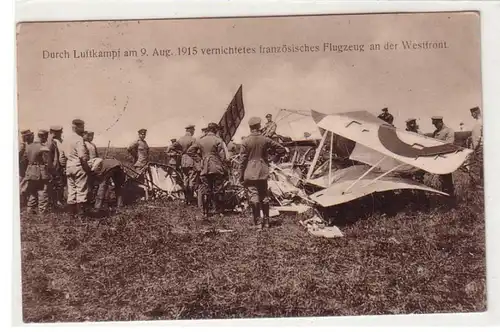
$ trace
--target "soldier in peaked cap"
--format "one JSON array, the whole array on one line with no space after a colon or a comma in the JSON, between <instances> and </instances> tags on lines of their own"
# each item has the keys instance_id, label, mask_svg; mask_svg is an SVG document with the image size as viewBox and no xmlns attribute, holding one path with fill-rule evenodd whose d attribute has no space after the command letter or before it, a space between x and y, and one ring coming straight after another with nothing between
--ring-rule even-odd
<instances>
[{"instance_id":1,"label":"soldier in peaked cap","mask_svg":"<svg viewBox=\"0 0 500 332\"><path fill-rule=\"evenodd\" d=\"M422 134L417 123L415 118L410 118L406 120L406 131L412 132L420 134Z\"/></svg>"},{"instance_id":2,"label":"soldier in peaked cap","mask_svg":"<svg viewBox=\"0 0 500 332\"><path fill-rule=\"evenodd\" d=\"M51 178L50 173L50 153L49 149L45 144L47 140L48 131L44 130L39 130L38 135L39 140L30 144L26 148L26 152L28 163L25 176L26 182L26 192L28 196L28 202L27 204L29 213L36 213L38 207L38 212L43 213L47 212L48 208L48 194L49 182Z\"/></svg>"},{"instance_id":3,"label":"soldier in peaked cap","mask_svg":"<svg viewBox=\"0 0 500 332\"><path fill-rule=\"evenodd\" d=\"M185 135L179 138L176 143L180 145L181 161L181 168L184 178L184 189L185 201L187 205L194 203L194 194L197 188L198 176L198 169L201 165L197 165L191 156L187 152L191 145L196 141L194 137L195 129L195 125L189 125L185 127L186 131Z\"/></svg>"},{"instance_id":4,"label":"soldier in peaked cap","mask_svg":"<svg viewBox=\"0 0 500 332\"><path fill-rule=\"evenodd\" d=\"M477 106L470 109L471 116L474 118L475 122L471 132L471 140L472 146L474 153L472 157L473 161L471 170L474 177L478 177L478 185L483 185L483 171L484 173L483 164L483 133L482 135L483 127L483 123L480 108Z\"/></svg>"},{"instance_id":5,"label":"soldier in peaked cap","mask_svg":"<svg viewBox=\"0 0 500 332\"><path fill-rule=\"evenodd\" d=\"M81 216L85 215L87 211L88 193L88 175L92 172L88 164L89 158L89 153L85 145L83 138L83 134L85 130L85 124L83 120L77 119L72 121L72 132L66 140L64 154L66 161L60 159L61 162L65 162L66 166L67 190L67 202L69 209L72 214L76 212Z\"/></svg>"},{"instance_id":6,"label":"soldier in peaked cap","mask_svg":"<svg viewBox=\"0 0 500 332\"><path fill-rule=\"evenodd\" d=\"M254 223L260 230L263 227L269 227L269 208L268 185L269 171L268 150L273 150L282 155L286 150L282 145L269 138L261 134L261 119L257 117L252 117L248 123L251 131L250 135L245 138L241 146L240 153L241 162L240 167L240 181L244 184L248 191L250 204L252 211ZM264 217L263 226L259 221L261 208Z\"/></svg>"},{"instance_id":7,"label":"soldier in peaked cap","mask_svg":"<svg viewBox=\"0 0 500 332\"><path fill-rule=\"evenodd\" d=\"M64 205L64 190L66 182L64 167L66 159L64 153L64 149L62 145L62 138L63 128L59 125L54 125L50 127L47 145L50 151L51 157L51 176L52 176L49 195L50 197L51 205L55 208L60 207Z\"/></svg>"},{"instance_id":8,"label":"soldier in peaked cap","mask_svg":"<svg viewBox=\"0 0 500 332\"><path fill-rule=\"evenodd\" d=\"M274 137L276 132L277 126L277 124L273 121L272 120L272 116L271 114L267 114L266 117L267 121L262 130L263 131L263 135L270 138Z\"/></svg>"},{"instance_id":9,"label":"soldier in peaked cap","mask_svg":"<svg viewBox=\"0 0 500 332\"><path fill-rule=\"evenodd\" d=\"M203 214L205 218L209 218L210 209L213 204L217 212L222 212L223 206L223 188L225 171L224 162L227 157L224 147L224 143L221 138L216 135L218 129L218 125L214 123L210 123L207 128L207 132L206 136L194 142L187 150L187 154L195 160L201 158L201 170L200 175L201 183L199 193L202 199Z\"/></svg>"},{"instance_id":10,"label":"soldier in peaked cap","mask_svg":"<svg viewBox=\"0 0 500 332\"><path fill-rule=\"evenodd\" d=\"M131 143L128 148L128 152L130 153L133 158L134 162L134 166L137 170L141 170L143 168L148 164L149 160L149 147L145 139L147 134L147 129L138 129L138 139Z\"/></svg>"},{"instance_id":11,"label":"soldier in peaked cap","mask_svg":"<svg viewBox=\"0 0 500 332\"><path fill-rule=\"evenodd\" d=\"M85 144L89 152L89 158L92 159L100 157L98 155L98 154L96 145L93 142L94 136L94 132L92 131L85 131L83 137Z\"/></svg>"},{"instance_id":12,"label":"soldier in peaked cap","mask_svg":"<svg viewBox=\"0 0 500 332\"><path fill-rule=\"evenodd\" d=\"M394 118L392 114L390 114L387 107L386 107L382 109L382 112L383 113L379 114L378 118L388 123L389 124L393 125Z\"/></svg>"},{"instance_id":13,"label":"soldier in peaked cap","mask_svg":"<svg viewBox=\"0 0 500 332\"><path fill-rule=\"evenodd\" d=\"M442 116L432 116L432 123L436 129L431 136L434 138L450 144L454 144L455 140L455 134L453 130L445 125ZM450 203L454 203L454 187L452 174L439 175L440 186L442 191L450 195Z\"/></svg>"},{"instance_id":14,"label":"soldier in peaked cap","mask_svg":"<svg viewBox=\"0 0 500 332\"><path fill-rule=\"evenodd\" d=\"M21 141L19 147L19 160L20 194L20 200L21 206L25 206L27 198L26 194L27 192L27 182L25 178L25 174L28 166L28 160L26 152L26 147L33 143L34 139L34 134L30 129L20 130L21 137Z\"/></svg>"}]
</instances>

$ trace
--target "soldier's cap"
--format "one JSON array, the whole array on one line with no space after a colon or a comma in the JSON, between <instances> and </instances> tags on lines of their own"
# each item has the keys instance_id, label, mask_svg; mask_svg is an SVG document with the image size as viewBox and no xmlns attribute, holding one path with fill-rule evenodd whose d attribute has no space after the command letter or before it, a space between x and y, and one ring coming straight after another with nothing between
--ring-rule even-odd
<instances>
[{"instance_id":1,"label":"soldier's cap","mask_svg":"<svg viewBox=\"0 0 500 332\"><path fill-rule=\"evenodd\" d=\"M212 130L218 130L219 128L218 124L214 123L209 123L207 127L207 129Z\"/></svg>"},{"instance_id":2,"label":"soldier's cap","mask_svg":"<svg viewBox=\"0 0 500 332\"><path fill-rule=\"evenodd\" d=\"M93 135L95 133L92 131L86 131L85 133L89 135Z\"/></svg>"},{"instance_id":3,"label":"soldier's cap","mask_svg":"<svg viewBox=\"0 0 500 332\"><path fill-rule=\"evenodd\" d=\"M170 142L174 142L178 141L174 138L170 140L172 141Z\"/></svg>"},{"instance_id":4,"label":"soldier's cap","mask_svg":"<svg viewBox=\"0 0 500 332\"><path fill-rule=\"evenodd\" d=\"M44 129L40 129L38 132L38 136L40 136L47 135L48 133L48 131Z\"/></svg>"},{"instance_id":5,"label":"soldier's cap","mask_svg":"<svg viewBox=\"0 0 500 332\"><path fill-rule=\"evenodd\" d=\"M438 121L443 120L443 117L441 116L433 116L431 117L432 121Z\"/></svg>"},{"instance_id":6,"label":"soldier's cap","mask_svg":"<svg viewBox=\"0 0 500 332\"><path fill-rule=\"evenodd\" d=\"M147 130L143 128L139 129L138 132L139 134L146 133L147 133Z\"/></svg>"},{"instance_id":7,"label":"soldier's cap","mask_svg":"<svg viewBox=\"0 0 500 332\"><path fill-rule=\"evenodd\" d=\"M477 106L472 108L471 107L470 112L477 112L475 111L479 112L480 110L481 109Z\"/></svg>"},{"instance_id":8,"label":"soldier's cap","mask_svg":"<svg viewBox=\"0 0 500 332\"><path fill-rule=\"evenodd\" d=\"M267 114L266 117L267 118L269 118L273 116L271 114Z\"/></svg>"},{"instance_id":9,"label":"soldier's cap","mask_svg":"<svg viewBox=\"0 0 500 332\"><path fill-rule=\"evenodd\" d=\"M382 108L383 113L384 112L388 112L388 108L386 107L384 108Z\"/></svg>"},{"instance_id":10,"label":"soldier's cap","mask_svg":"<svg viewBox=\"0 0 500 332\"><path fill-rule=\"evenodd\" d=\"M83 120L79 119L74 119L72 122L73 125L77 126L81 126L85 124L85 122Z\"/></svg>"},{"instance_id":11,"label":"soldier's cap","mask_svg":"<svg viewBox=\"0 0 500 332\"><path fill-rule=\"evenodd\" d=\"M249 126L253 126L259 124L261 124L261 118L257 117L253 117L251 118L250 118L248 122Z\"/></svg>"},{"instance_id":12,"label":"soldier's cap","mask_svg":"<svg viewBox=\"0 0 500 332\"><path fill-rule=\"evenodd\" d=\"M415 122L416 122L416 119L414 118L410 118L406 120L406 123Z\"/></svg>"},{"instance_id":13,"label":"soldier's cap","mask_svg":"<svg viewBox=\"0 0 500 332\"><path fill-rule=\"evenodd\" d=\"M20 132L22 136L27 136L33 134L33 132L29 129L25 129L27 130L21 130Z\"/></svg>"},{"instance_id":14,"label":"soldier's cap","mask_svg":"<svg viewBox=\"0 0 500 332\"><path fill-rule=\"evenodd\" d=\"M54 125L50 127L50 131L57 132L59 132L63 130L63 127L59 125Z\"/></svg>"},{"instance_id":15,"label":"soldier's cap","mask_svg":"<svg viewBox=\"0 0 500 332\"><path fill-rule=\"evenodd\" d=\"M190 129L194 129L196 127L193 125L189 125L185 127L186 130Z\"/></svg>"}]
</instances>

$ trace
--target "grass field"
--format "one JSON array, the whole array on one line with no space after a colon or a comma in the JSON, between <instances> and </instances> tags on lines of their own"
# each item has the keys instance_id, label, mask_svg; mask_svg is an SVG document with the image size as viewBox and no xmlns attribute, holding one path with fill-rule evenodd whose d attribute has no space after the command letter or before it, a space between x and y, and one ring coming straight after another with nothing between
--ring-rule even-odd
<instances>
[{"instance_id":1,"label":"grass field","mask_svg":"<svg viewBox=\"0 0 500 332\"><path fill-rule=\"evenodd\" d=\"M276 226L261 232L252 229L250 215L231 215L214 218L210 224L202 223L200 211L189 209L179 202L143 202L127 207L123 213L104 219L71 220L66 214L50 214L41 218L21 215L23 317L25 322L87 321L272 317L467 312L486 311L485 233L483 192L467 188L467 176L457 173L455 179L460 202L457 208L451 210L443 209L432 197L430 210L423 211L413 203L393 202L390 214L377 208L366 215L361 215L355 205L345 206L343 213L352 217L349 221L338 220L345 237L333 239L318 238L309 234L298 224L299 216L278 217ZM123 158L123 150L114 149L111 155ZM230 233L217 233L214 229L231 229Z\"/></svg>"}]
</instances>

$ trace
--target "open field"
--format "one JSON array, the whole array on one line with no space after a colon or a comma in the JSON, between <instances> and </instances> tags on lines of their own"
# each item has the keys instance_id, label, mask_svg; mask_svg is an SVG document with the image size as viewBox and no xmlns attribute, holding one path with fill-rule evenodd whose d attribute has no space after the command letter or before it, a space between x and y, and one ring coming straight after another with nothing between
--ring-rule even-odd
<instances>
[{"instance_id":1,"label":"open field","mask_svg":"<svg viewBox=\"0 0 500 332\"><path fill-rule=\"evenodd\" d=\"M443 209L432 197L430 209L425 211L414 204L397 199L390 204L391 213L376 208L367 215L357 214L348 221L338 220L345 237L333 239L317 238L309 234L298 224L299 216L276 217L276 227L260 232L251 229L251 214L214 217L210 224L202 224L200 211L188 209L180 202L143 202L126 207L123 213L104 219L71 220L66 214L50 214L41 218L23 215L21 219L23 317L26 322L86 321L173 319L230 318L389 314L485 311L486 307L485 229L483 192L467 188L467 175L456 173L455 180L460 201L457 208L450 210ZM356 205L347 205L342 212L352 215L357 211ZM113 149L110 155L123 159L123 150ZM234 232L218 233L215 229L230 229ZM158 154L161 149L154 149L153 153Z\"/></svg>"}]
</instances>

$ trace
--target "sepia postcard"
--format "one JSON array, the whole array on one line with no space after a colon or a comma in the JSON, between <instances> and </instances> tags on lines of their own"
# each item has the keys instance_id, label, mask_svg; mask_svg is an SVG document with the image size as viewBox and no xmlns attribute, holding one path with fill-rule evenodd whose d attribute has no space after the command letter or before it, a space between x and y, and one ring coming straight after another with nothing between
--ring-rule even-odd
<instances>
[{"instance_id":1,"label":"sepia postcard","mask_svg":"<svg viewBox=\"0 0 500 332\"><path fill-rule=\"evenodd\" d=\"M486 312L486 282L480 14L472 11L328 15L92 21L20 22L16 28L20 232L23 322L33 323L309 317Z\"/></svg>"}]
</instances>

